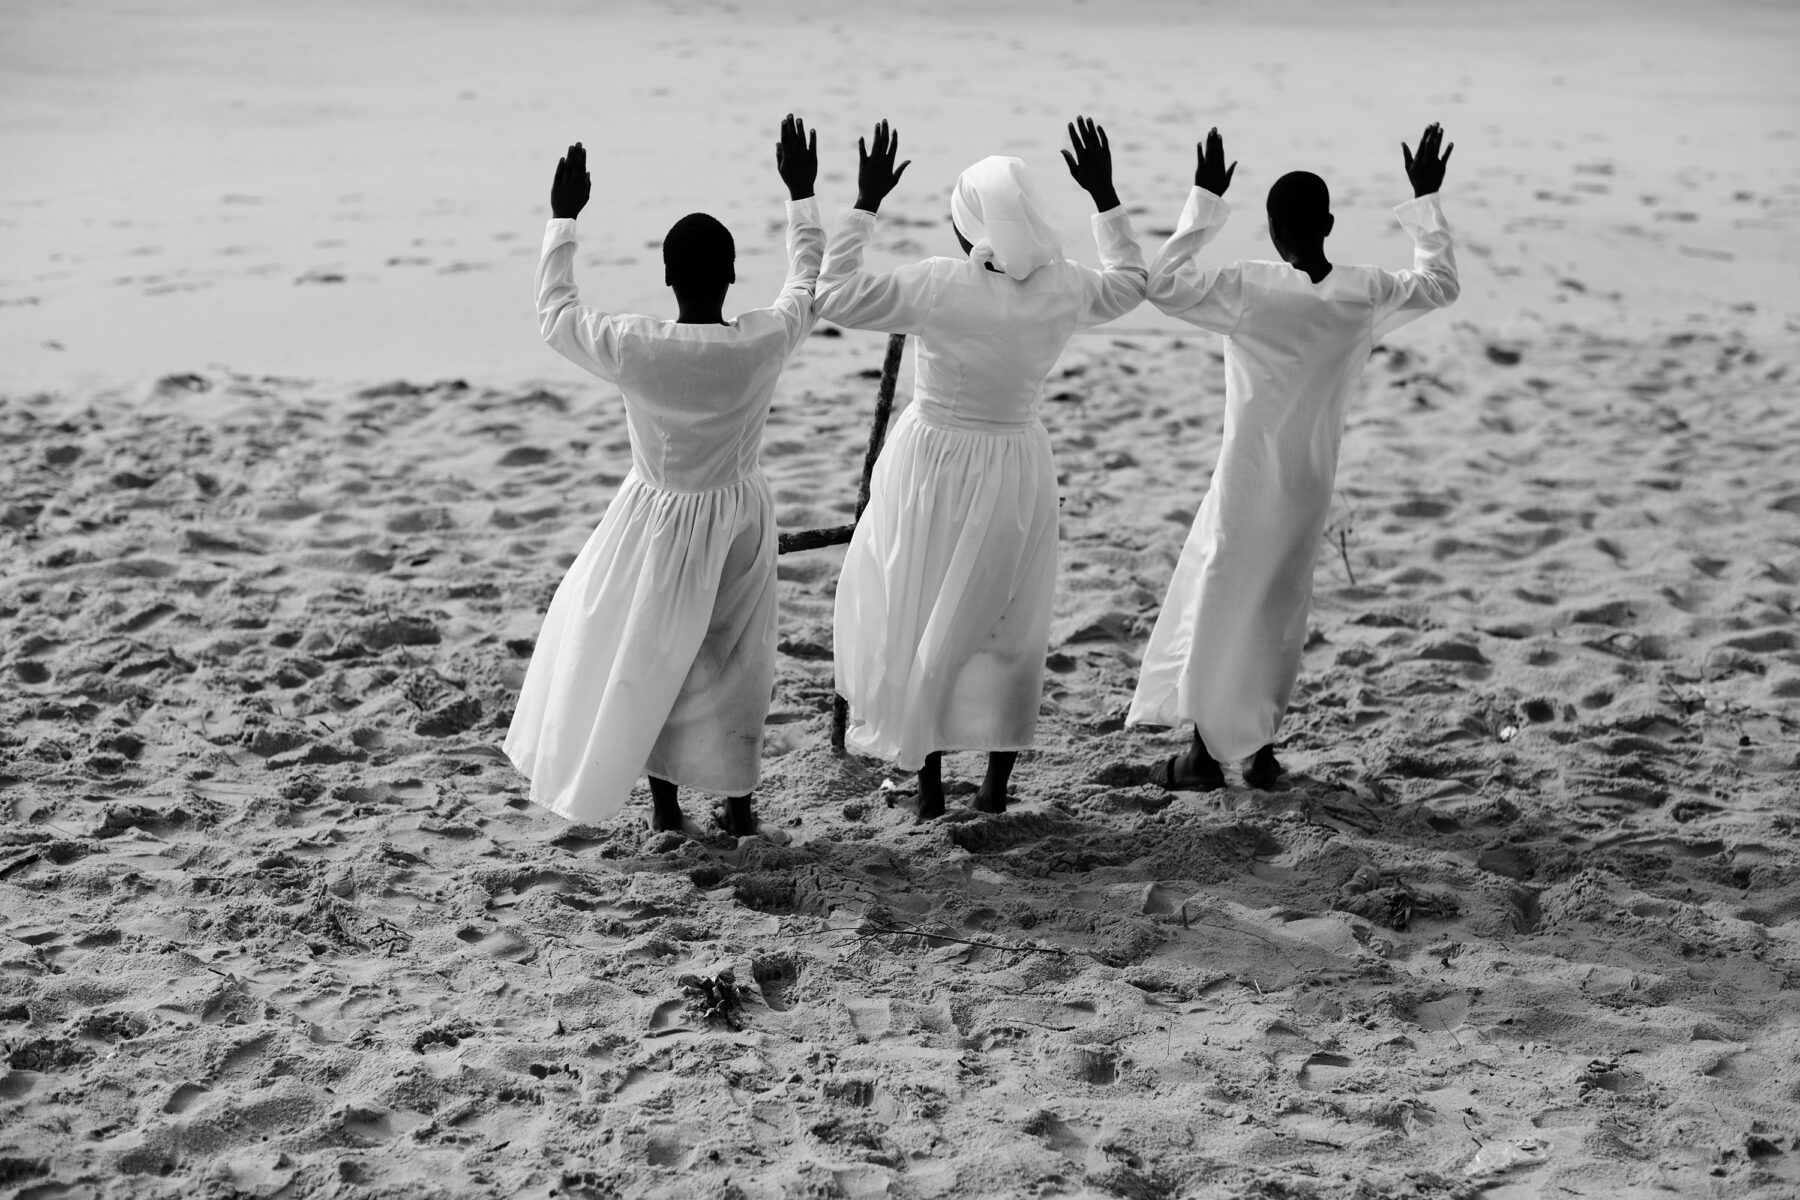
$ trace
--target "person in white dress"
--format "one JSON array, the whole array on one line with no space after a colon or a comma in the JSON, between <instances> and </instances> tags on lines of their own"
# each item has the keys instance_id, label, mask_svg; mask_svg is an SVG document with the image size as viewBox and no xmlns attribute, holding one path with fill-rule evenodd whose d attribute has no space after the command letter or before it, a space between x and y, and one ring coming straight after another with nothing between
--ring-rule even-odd
<instances>
[{"instance_id":1,"label":"person in white dress","mask_svg":"<svg viewBox=\"0 0 1800 1200\"><path fill-rule=\"evenodd\" d=\"M881 203L907 166L894 167L898 143L883 121L875 130L872 153L860 140L859 196L833 229L816 293L819 316L847 327L917 335L915 392L878 457L867 505L848 548L836 594L834 629L837 689L849 706L848 746L919 773L919 819L944 813L941 759L944 751L988 750L987 772L974 801L978 811L1002 811L1017 752L1032 745L1041 697L1057 564L1058 494L1050 442L1038 414L1044 381L1074 331L1116 318L1141 303L1148 276L1127 215L1113 188L1110 146L1103 130L1085 118L1069 127L1074 152L1063 151L1072 176L1097 205L1093 225L1103 267L1097 270L1065 259L1030 169L1017 158L989 157L963 172L949 198L963 257L935 257L885 273L868 273L861 264Z\"/></svg>"},{"instance_id":2,"label":"person in white dress","mask_svg":"<svg viewBox=\"0 0 1800 1200\"><path fill-rule=\"evenodd\" d=\"M1246 261L1199 271L1190 260L1221 229L1230 210L1222 198L1232 175L1216 128L1199 148L1195 182L1175 232L1151 264L1149 298L1165 313L1224 336L1226 398L1221 452L1145 651L1127 723L1174 727L1194 721L1193 744L1152 770L1152 780L1168 788L1207 790L1224 785L1220 761L1254 757L1243 778L1252 786L1268 788L1283 773L1273 745L1295 683L1307 629L1315 557L1332 497L1346 405L1376 341L1401 325L1457 299L1458 283L1450 233L1437 198L1449 152L1435 123L1426 129L1417 154L1401 145L1416 199L1394 210L1415 243L1414 269L1393 272L1370 266L1332 265L1323 249L1333 224L1326 184L1310 172L1292 172L1274 183L1267 202L1270 236L1282 262Z\"/></svg>"},{"instance_id":3,"label":"person in white dress","mask_svg":"<svg viewBox=\"0 0 1800 1200\"><path fill-rule=\"evenodd\" d=\"M724 320L721 307L736 274L730 233L709 215L693 214L676 223L663 243L666 277L680 309L674 322L582 307L572 276L576 217L589 196L584 150L578 143L558 165L537 283L537 303L543 338L564 357L621 389L633 462L603 518L565 575L547 611L503 748L531 782L531 800L571 820L592 821L620 812L639 774L649 774L655 829L687 829L677 797L684 785L727 798L719 823L734 836L757 831L750 794L758 782L764 722L772 696L776 639L775 520L771 494L758 462L761 438L779 373L814 325L813 293L825 241L812 191L817 169L816 141L790 113L782 127L776 164L789 190L786 281L773 305Z\"/></svg>"}]
</instances>

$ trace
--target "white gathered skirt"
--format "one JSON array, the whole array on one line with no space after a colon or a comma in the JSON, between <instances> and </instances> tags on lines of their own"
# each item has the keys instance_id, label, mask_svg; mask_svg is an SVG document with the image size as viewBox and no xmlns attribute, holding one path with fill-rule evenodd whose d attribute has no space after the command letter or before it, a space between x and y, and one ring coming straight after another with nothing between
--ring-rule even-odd
<instances>
[{"instance_id":1,"label":"white gathered skirt","mask_svg":"<svg viewBox=\"0 0 1800 1200\"><path fill-rule=\"evenodd\" d=\"M776 644L775 527L772 497L761 472L715 491L677 492L646 484L633 470L560 584L548 608L504 745L509 758L531 781L531 800L573 820L592 821L618 813L639 776L647 773L683 786L728 796L750 793L758 783L763 730L772 695Z\"/></svg>"},{"instance_id":2,"label":"white gathered skirt","mask_svg":"<svg viewBox=\"0 0 1800 1200\"><path fill-rule=\"evenodd\" d=\"M1038 421L1010 432L972 432L929 425L914 406L901 413L876 465L870 499L849 546L836 595L834 636L837 690L849 702L848 746L915 771L934 750L1023 750L1033 742L1042 690L1057 567L1058 497L1049 437Z\"/></svg>"}]
</instances>

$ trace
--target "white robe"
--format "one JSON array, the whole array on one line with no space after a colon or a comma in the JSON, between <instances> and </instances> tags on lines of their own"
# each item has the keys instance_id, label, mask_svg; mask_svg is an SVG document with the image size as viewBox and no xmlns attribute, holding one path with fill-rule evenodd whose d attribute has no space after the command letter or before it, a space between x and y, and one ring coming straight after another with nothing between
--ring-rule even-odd
<instances>
[{"instance_id":1,"label":"white robe","mask_svg":"<svg viewBox=\"0 0 1800 1200\"><path fill-rule=\"evenodd\" d=\"M560 354L622 390L632 453L631 470L550 602L505 742L506 754L531 781L531 800L571 819L591 821L619 812L640 773L724 796L748 794L759 780L763 727L772 695L776 638L774 510L759 460L761 437L779 374L814 323L812 296L825 240L814 199L788 203L788 278L772 307L743 313L727 325L692 325L581 307L572 277L576 230L572 220L550 220L536 282L542 336Z\"/></svg>"},{"instance_id":2,"label":"white robe","mask_svg":"<svg viewBox=\"0 0 1800 1200\"><path fill-rule=\"evenodd\" d=\"M1211 482L1186 541L1144 656L1128 723L1173 726L1192 719L1214 758L1240 760L1274 740L1294 687L1306 634L1315 557L1331 502L1346 405L1376 340L1428 311L1454 302L1458 287L1450 234L1435 194L1410 201L1394 211L1415 242L1414 269L1395 273L1370 266L1336 265L1319 284L1284 262L1246 261L1199 272L1189 260L1219 232L1230 210L1223 200L1196 186L1187 200L1177 230L1152 262L1149 297L1162 311L1225 337L1226 397L1222 446Z\"/></svg>"},{"instance_id":3,"label":"white robe","mask_svg":"<svg viewBox=\"0 0 1800 1200\"><path fill-rule=\"evenodd\" d=\"M875 467L870 502L855 531L837 588L834 630L837 689L849 704L848 746L912 770L935 750L1023 750L1033 742L1042 688L1056 573L1058 494L1049 438L1037 414L1043 383L1074 331L1116 318L1142 302L1147 275L1127 214L1117 207L1092 219L1104 269L1098 271L1062 258L1018 280L959 258L938 257L877 275L862 271L862 253L876 223L873 214L847 209L834 229L817 290L818 315L845 326L917 335L915 398L897 420Z\"/></svg>"}]
</instances>

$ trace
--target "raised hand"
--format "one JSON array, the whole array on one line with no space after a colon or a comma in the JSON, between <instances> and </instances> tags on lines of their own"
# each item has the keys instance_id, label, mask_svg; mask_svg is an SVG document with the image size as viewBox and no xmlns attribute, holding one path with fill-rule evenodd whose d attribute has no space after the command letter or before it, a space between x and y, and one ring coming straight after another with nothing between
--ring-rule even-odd
<instances>
[{"instance_id":1,"label":"raised hand","mask_svg":"<svg viewBox=\"0 0 1800 1200\"><path fill-rule=\"evenodd\" d=\"M1196 144L1197 162L1194 179L1194 185L1222 197L1228 188L1237 164L1235 160L1226 166L1222 139L1217 128L1212 127L1203 142Z\"/></svg>"},{"instance_id":2,"label":"raised hand","mask_svg":"<svg viewBox=\"0 0 1800 1200\"><path fill-rule=\"evenodd\" d=\"M1079 116L1067 128L1073 152L1064 149L1061 153L1075 182L1093 198L1098 211L1104 212L1120 204L1113 186L1110 144L1104 129L1088 118Z\"/></svg>"},{"instance_id":3,"label":"raised hand","mask_svg":"<svg viewBox=\"0 0 1800 1200\"><path fill-rule=\"evenodd\" d=\"M570 146L565 157L558 161L551 190L551 206L554 218L576 218L590 197L591 181L586 168L585 150L579 142Z\"/></svg>"},{"instance_id":4,"label":"raised hand","mask_svg":"<svg viewBox=\"0 0 1800 1200\"><path fill-rule=\"evenodd\" d=\"M790 113L783 120L776 150L777 169L793 200L797 201L813 196L818 167L816 148L816 130L809 134L802 120Z\"/></svg>"},{"instance_id":5,"label":"raised hand","mask_svg":"<svg viewBox=\"0 0 1800 1200\"><path fill-rule=\"evenodd\" d=\"M1413 186L1416 198L1431 194L1440 190L1454 142L1441 150L1443 131L1440 124L1434 122L1426 128L1420 138L1416 154L1404 141L1402 145L1406 173Z\"/></svg>"},{"instance_id":6,"label":"raised hand","mask_svg":"<svg viewBox=\"0 0 1800 1200\"><path fill-rule=\"evenodd\" d=\"M874 131L872 151L865 143L865 139L859 137L858 194L855 207L872 213L878 211L881 202L897 185L910 160L902 161L896 169L895 162L898 151L898 134L891 132L885 119L877 123Z\"/></svg>"}]
</instances>

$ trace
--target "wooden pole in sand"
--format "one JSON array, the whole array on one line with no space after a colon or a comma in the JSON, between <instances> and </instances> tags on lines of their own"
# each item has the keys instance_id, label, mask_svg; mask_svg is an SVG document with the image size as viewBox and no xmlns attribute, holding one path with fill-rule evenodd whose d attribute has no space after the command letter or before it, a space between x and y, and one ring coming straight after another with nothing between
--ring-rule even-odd
<instances>
[{"instance_id":1,"label":"wooden pole in sand","mask_svg":"<svg viewBox=\"0 0 1800 1200\"><path fill-rule=\"evenodd\" d=\"M891 333L881 374L876 407L873 417L854 516L859 520L869 500L873 470L885 442L906 335ZM778 538L778 553L782 554L846 543L851 539L855 526L855 521L847 525L781 534ZM848 713L846 701L840 696L834 696L831 745L836 749L844 749Z\"/></svg>"}]
</instances>

